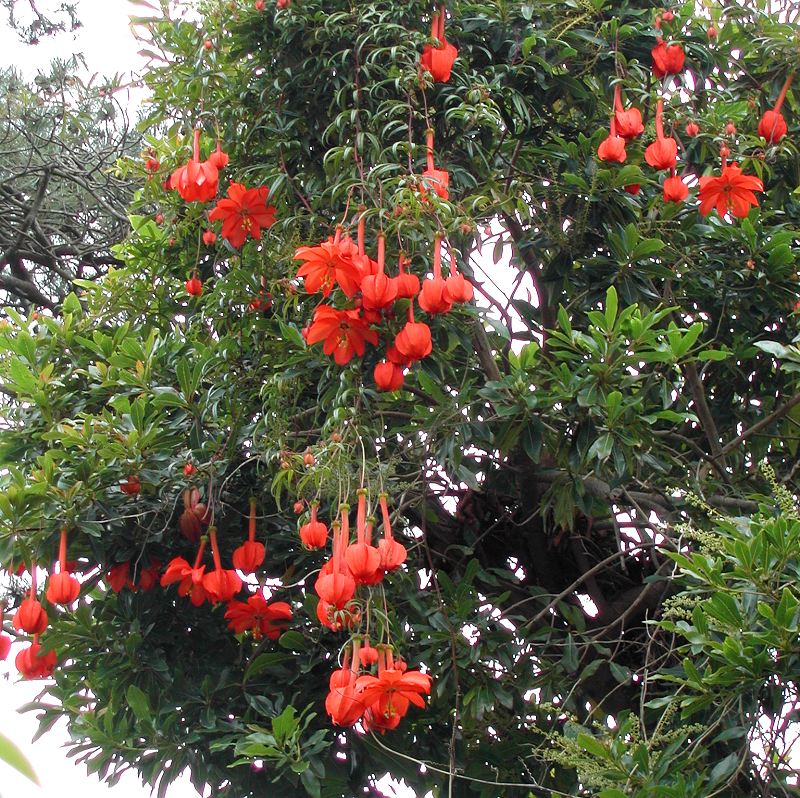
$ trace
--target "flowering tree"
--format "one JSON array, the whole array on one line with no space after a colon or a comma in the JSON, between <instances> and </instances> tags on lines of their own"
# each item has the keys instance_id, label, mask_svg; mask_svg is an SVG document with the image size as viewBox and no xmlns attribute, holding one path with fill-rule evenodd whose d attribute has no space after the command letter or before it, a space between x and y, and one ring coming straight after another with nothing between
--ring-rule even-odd
<instances>
[{"instance_id":1,"label":"flowering tree","mask_svg":"<svg viewBox=\"0 0 800 798\"><path fill-rule=\"evenodd\" d=\"M798 409L796 325L797 196L796 10L771 3L662 9L643 2L454 3L446 9L411 2L201 2L198 17L168 17L168 4L143 21L150 54L151 124L166 131L126 170L143 182L130 216L132 231L113 251L122 265L36 321L10 312L2 334L8 429L3 434L0 558L14 576L10 598L17 667L25 678L50 678L38 707L44 727L66 715L80 760L112 782L131 767L160 792L183 770L218 795L381 795L375 781L388 772L423 793L631 797L792 794L797 788L791 755L797 694L800 519L795 504Z\"/></svg>"}]
</instances>

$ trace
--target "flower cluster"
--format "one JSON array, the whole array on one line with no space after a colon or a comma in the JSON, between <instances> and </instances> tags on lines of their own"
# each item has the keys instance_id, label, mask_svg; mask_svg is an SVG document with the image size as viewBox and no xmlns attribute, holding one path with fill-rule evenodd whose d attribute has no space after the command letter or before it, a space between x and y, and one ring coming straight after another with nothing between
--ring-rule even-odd
<instances>
[{"instance_id":1,"label":"flower cluster","mask_svg":"<svg viewBox=\"0 0 800 798\"><path fill-rule=\"evenodd\" d=\"M705 216L715 209L722 219L730 213L737 217L745 217L752 206L758 206L758 200L754 192L764 191L760 178L743 174L736 164L727 165L728 147L721 148L722 168L720 176L704 176L699 179L700 214ZM655 119L656 139L647 146L644 153L644 161L655 170L668 172L662 184L664 202L681 203L689 196L689 186L677 173L678 142L674 137L665 135L663 119L664 109L664 98L658 98L656 106ZM598 159L608 162L624 163L627 157L626 144L643 132L641 113L635 108L625 110L621 102L621 92L619 84L615 87L613 112L611 118L609 135L598 146ZM666 44L660 34L662 22L672 22L676 15L666 11L656 17L656 27L659 32L656 45L651 51L654 76L667 79L684 71L685 55L682 47L679 43ZM778 143L786 134L788 129L780 110L793 77L789 75L772 110L765 112L758 125L758 133L769 143ZM685 127L687 136L694 138L700 134L700 126L692 120ZM729 121L725 128L726 135L736 135L736 126ZM640 188L638 184L623 187L628 193L637 194Z\"/></svg>"},{"instance_id":2,"label":"flower cluster","mask_svg":"<svg viewBox=\"0 0 800 798\"><path fill-rule=\"evenodd\" d=\"M402 386L404 370L414 362L428 356L433 349L430 326L414 319L414 303L431 316L448 312L454 304L471 301L473 295L472 286L458 270L452 252L450 270L447 280L441 275L442 239L437 236L434 241L433 274L421 283L417 276L406 271L406 259L400 254L397 275L387 276L385 266L385 237L378 235L376 261L366 255L364 243L364 214L358 222L358 241L357 245L338 228L334 237L314 247L299 247L294 258L303 262L296 275L303 278L307 293L321 293L327 300L335 289L353 305L343 308L324 303L317 306L310 324L303 332L308 345L323 343L323 353L332 357L338 365L346 365L354 356L363 357L367 343L377 347L380 333L372 326L395 320L394 303L399 300L408 300L407 320L387 348L386 357L375 369L376 384L380 390L396 390Z\"/></svg>"}]
</instances>

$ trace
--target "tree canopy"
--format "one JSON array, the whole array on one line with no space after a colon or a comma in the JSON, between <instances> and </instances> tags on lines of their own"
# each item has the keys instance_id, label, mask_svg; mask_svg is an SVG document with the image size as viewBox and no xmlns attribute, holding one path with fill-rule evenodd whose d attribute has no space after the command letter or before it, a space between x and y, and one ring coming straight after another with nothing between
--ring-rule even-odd
<instances>
[{"instance_id":1,"label":"tree canopy","mask_svg":"<svg viewBox=\"0 0 800 798\"><path fill-rule=\"evenodd\" d=\"M78 760L112 783L131 767L162 796L182 771L218 796L380 796L378 780L389 772L420 795L638 798L796 795L800 516L796 507L799 412L797 278L800 178L796 7L764 0L735 4L581 0L521 2L454 0L445 9L406 0L204 2L177 9L139 2L151 102L142 125L147 151L119 161L118 176L141 181L128 213L131 229L111 250L117 265L35 315L9 309L0 334L0 372L8 396L0 445L0 560L11 574L8 631L20 637L16 665L26 678L47 677L37 709L44 728L66 716Z\"/></svg>"}]
</instances>

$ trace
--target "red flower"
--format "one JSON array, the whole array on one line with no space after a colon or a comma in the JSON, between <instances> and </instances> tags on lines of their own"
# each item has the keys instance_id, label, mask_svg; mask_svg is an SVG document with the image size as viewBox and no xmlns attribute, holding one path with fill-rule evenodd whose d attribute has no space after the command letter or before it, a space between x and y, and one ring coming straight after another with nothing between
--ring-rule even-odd
<instances>
[{"instance_id":1,"label":"red flower","mask_svg":"<svg viewBox=\"0 0 800 798\"><path fill-rule=\"evenodd\" d=\"M618 84L615 88L614 102L615 108L614 118L617 134L627 140L637 137L643 132L644 128L640 111L633 107L627 110L623 109L621 98L621 91Z\"/></svg>"},{"instance_id":2,"label":"red flower","mask_svg":"<svg viewBox=\"0 0 800 798\"><path fill-rule=\"evenodd\" d=\"M304 547L311 549L317 549L324 548L326 544L328 535L328 529L325 524L317 520L318 504L315 502L311 504L311 518L308 523L300 527L299 534Z\"/></svg>"},{"instance_id":3,"label":"red flower","mask_svg":"<svg viewBox=\"0 0 800 798\"><path fill-rule=\"evenodd\" d=\"M139 477L135 475L131 475L125 480L120 483L120 490L127 495L136 495L140 492L141 488Z\"/></svg>"},{"instance_id":4,"label":"red flower","mask_svg":"<svg viewBox=\"0 0 800 798\"><path fill-rule=\"evenodd\" d=\"M217 166L209 160L200 162L199 157L199 145L200 129L195 129L194 137L193 157L188 163L177 168L171 175L169 187L177 191L184 200L204 202L214 198L217 192L219 174Z\"/></svg>"},{"instance_id":5,"label":"red flower","mask_svg":"<svg viewBox=\"0 0 800 798\"><path fill-rule=\"evenodd\" d=\"M780 112L787 93L793 81L794 73L790 73L786 79L782 87L773 109L765 112L759 121L758 132L768 143L776 144L788 133L788 128L785 120L783 116Z\"/></svg>"},{"instance_id":6,"label":"red flower","mask_svg":"<svg viewBox=\"0 0 800 798\"><path fill-rule=\"evenodd\" d=\"M380 566L380 555L378 549L371 545L366 536L366 492L362 488L358 493L357 526L357 542L346 547L344 558L350 572L357 584L373 584L380 580L379 572Z\"/></svg>"},{"instance_id":7,"label":"red flower","mask_svg":"<svg viewBox=\"0 0 800 798\"><path fill-rule=\"evenodd\" d=\"M323 567L315 584L315 590L322 601L334 606L337 610L345 607L355 594L356 584L344 561L344 551L349 541L349 521L347 505L342 505L341 518L341 523L333 522L333 557Z\"/></svg>"},{"instance_id":8,"label":"red flower","mask_svg":"<svg viewBox=\"0 0 800 798\"><path fill-rule=\"evenodd\" d=\"M392 304L397 297L397 287L395 281L385 274L385 239L383 235L378 235L378 257L377 261L378 267L376 273L363 276L361 281L362 307L368 311L377 311L385 308Z\"/></svg>"},{"instance_id":9,"label":"red flower","mask_svg":"<svg viewBox=\"0 0 800 798\"><path fill-rule=\"evenodd\" d=\"M80 584L77 579L71 576L67 567L67 528L62 528L60 533L59 556L59 573L51 576L46 593L48 602L56 604L69 605L76 600L80 592Z\"/></svg>"},{"instance_id":10,"label":"red flower","mask_svg":"<svg viewBox=\"0 0 800 798\"><path fill-rule=\"evenodd\" d=\"M265 558L265 545L255 540L256 528L256 499L251 497L249 505L248 536L248 540L233 551L232 561L235 568L247 574L255 572L262 564Z\"/></svg>"},{"instance_id":11,"label":"red flower","mask_svg":"<svg viewBox=\"0 0 800 798\"><path fill-rule=\"evenodd\" d=\"M361 666L367 668L377 663L378 661L378 653L377 649L371 646L369 640L369 636L367 636L364 643L359 650L359 659Z\"/></svg>"},{"instance_id":12,"label":"red flower","mask_svg":"<svg viewBox=\"0 0 800 798\"><path fill-rule=\"evenodd\" d=\"M353 250L351 239L340 239L340 231L337 230L336 236L314 247L299 247L295 253L294 259L306 262L298 269L297 276L304 278L305 290L309 293L321 292L327 298L337 283L347 297L353 297L358 291L363 275L354 257L358 253Z\"/></svg>"},{"instance_id":13,"label":"red flower","mask_svg":"<svg viewBox=\"0 0 800 798\"><path fill-rule=\"evenodd\" d=\"M46 630L48 623L48 619L47 614L39 601L31 596L22 601L12 621L13 628L19 631L23 631L29 634L40 634Z\"/></svg>"},{"instance_id":14,"label":"red flower","mask_svg":"<svg viewBox=\"0 0 800 798\"><path fill-rule=\"evenodd\" d=\"M216 150L209 155L208 161L220 171L226 167L229 162L229 158L228 154L222 151L220 142L218 141L216 146Z\"/></svg>"},{"instance_id":15,"label":"red flower","mask_svg":"<svg viewBox=\"0 0 800 798\"><path fill-rule=\"evenodd\" d=\"M374 369L374 378L376 385L379 390L389 392L398 390L402 386L404 379L403 368L387 360L377 363Z\"/></svg>"},{"instance_id":16,"label":"red flower","mask_svg":"<svg viewBox=\"0 0 800 798\"><path fill-rule=\"evenodd\" d=\"M134 590L134 584L129 575L130 569L130 562L126 561L112 566L109 572L107 579L109 585L114 592L119 593L125 588Z\"/></svg>"},{"instance_id":17,"label":"red flower","mask_svg":"<svg viewBox=\"0 0 800 798\"><path fill-rule=\"evenodd\" d=\"M686 126L685 130L687 135L690 137L695 137L699 134L700 130L699 126L693 121L690 121Z\"/></svg>"},{"instance_id":18,"label":"red flower","mask_svg":"<svg viewBox=\"0 0 800 798\"><path fill-rule=\"evenodd\" d=\"M191 603L195 606L200 606L208 596L203 584L203 579L205 571L205 565L199 565L207 544L204 538L199 546L194 566L191 566L183 557L177 557L170 561L160 581L162 587L179 581L178 594L183 597L189 596Z\"/></svg>"},{"instance_id":19,"label":"red flower","mask_svg":"<svg viewBox=\"0 0 800 798\"><path fill-rule=\"evenodd\" d=\"M235 248L241 248L249 234L254 239L260 239L262 228L270 228L275 222L275 207L266 205L269 192L268 188L264 187L249 189L241 183L231 182L227 192L227 198L219 201L209 214L209 221L222 221L221 235Z\"/></svg>"},{"instance_id":20,"label":"red flower","mask_svg":"<svg viewBox=\"0 0 800 798\"><path fill-rule=\"evenodd\" d=\"M657 139L645 149L645 161L654 169L674 169L676 165L677 153L677 143L675 139L670 137L664 137L662 118L663 112L663 101L659 99L657 105L655 119L656 125Z\"/></svg>"},{"instance_id":21,"label":"red flower","mask_svg":"<svg viewBox=\"0 0 800 798\"><path fill-rule=\"evenodd\" d=\"M149 591L159 583L159 575L161 566L161 562L157 559L153 559L148 567L141 570L139 577L139 586L143 592Z\"/></svg>"},{"instance_id":22,"label":"red flower","mask_svg":"<svg viewBox=\"0 0 800 798\"><path fill-rule=\"evenodd\" d=\"M68 572L64 571L50 577L46 594L48 602L55 604L59 604L68 605L72 603L78 598L80 591L80 582L68 573Z\"/></svg>"},{"instance_id":23,"label":"red flower","mask_svg":"<svg viewBox=\"0 0 800 798\"><path fill-rule=\"evenodd\" d=\"M325 701L325 708L335 726L349 727L356 723L364 712L365 707L360 697L356 692L356 675L350 671L351 675L347 684L340 686L332 687Z\"/></svg>"},{"instance_id":24,"label":"red flower","mask_svg":"<svg viewBox=\"0 0 800 798\"><path fill-rule=\"evenodd\" d=\"M386 494L381 494L379 498L380 507L381 507L384 535L383 539L379 541L378 548L381 559L381 568L386 572L390 572L395 570L401 566L406 560L407 554L405 547L393 538Z\"/></svg>"},{"instance_id":25,"label":"red flower","mask_svg":"<svg viewBox=\"0 0 800 798\"><path fill-rule=\"evenodd\" d=\"M376 345L378 341L378 333L370 329L367 321L360 316L359 310L338 310L328 305L319 305L316 310L306 338L309 345L324 341L323 350L324 354L333 356L337 365L345 365L356 355L363 356L366 342Z\"/></svg>"},{"instance_id":26,"label":"red flower","mask_svg":"<svg viewBox=\"0 0 800 798\"><path fill-rule=\"evenodd\" d=\"M406 261L405 257L401 255L399 259L399 274L394 278L397 289L397 297L413 299L420 292L420 280L415 274L405 272Z\"/></svg>"},{"instance_id":27,"label":"red flower","mask_svg":"<svg viewBox=\"0 0 800 798\"><path fill-rule=\"evenodd\" d=\"M665 179L663 185L663 196L665 202L681 203L688 197L689 189L678 175L673 174Z\"/></svg>"},{"instance_id":28,"label":"red flower","mask_svg":"<svg viewBox=\"0 0 800 798\"><path fill-rule=\"evenodd\" d=\"M788 126L782 114L774 110L768 110L762 116L758 125L758 134L771 144L776 144L788 133Z\"/></svg>"},{"instance_id":29,"label":"red flower","mask_svg":"<svg viewBox=\"0 0 800 798\"><path fill-rule=\"evenodd\" d=\"M747 216L751 207L759 204L754 192L763 192L763 182L755 176L742 174L741 170L735 163L728 165L723 161L722 169L720 177L706 176L700 178L699 183L700 213L704 216L708 215L712 209L716 209L719 216L724 217L730 210L737 218L743 218Z\"/></svg>"},{"instance_id":30,"label":"red flower","mask_svg":"<svg viewBox=\"0 0 800 798\"><path fill-rule=\"evenodd\" d=\"M602 141L598 148L598 156L601 161L622 163L626 160L625 139L613 133Z\"/></svg>"},{"instance_id":31,"label":"red flower","mask_svg":"<svg viewBox=\"0 0 800 798\"><path fill-rule=\"evenodd\" d=\"M203 243L209 246L215 243L217 237L215 231L207 229L203 232L202 237Z\"/></svg>"},{"instance_id":32,"label":"red flower","mask_svg":"<svg viewBox=\"0 0 800 798\"><path fill-rule=\"evenodd\" d=\"M663 39L659 38L655 47L650 51L653 59L653 71L656 76L661 78L671 74L677 74L682 71L685 59L685 54L680 44L672 44L668 46L664 43Z\"/></svg>"},{"instance_id":33,"label":"red flower","mask_svg":"<svg viewBox=\"0 0 800 798\"><path fill-rule=\"evenodd\" d=\"M233 601L229 603L224 617L229 621L228 627L238 634L248 631L252 632L253 638L258 641L263 635L272 640L277 639L292 619L292 612L289 604L282 602L276 602L269 604L261 593L249 597L247 602Z\"/></svg>"},{"instance_id":34,"label":"red flower","mask_svg":"<svg viewBox=\"0 0 800 798\"><path fill-rule=\"evenodd\" d=\"M641 184L630 184L623 186L624 191L630 194L635 196L640 192L641 188Z\"/></svg>"},{"instance_id":35,"label":"red flower","mask_svg":"<svg viewBox=\"0 0 800 798\"><path fill-rule=\"evenodd\" d=\"M405 716L411 703L420 708L425 708L425 699L421 696L430 694L431 684L430 676L415 670L400 671L392 668L386 668L380 672L378 676L366 675L359 677L356 684L359 699L376 714L388 719Z\"/></svg>"},{"instance_id":36,"label":"red flower","mask_svg":"<svg viewBox=\"0 0 800 798\"><path fill-rule=\"evenodd\" d=\"M451 303L465 303L473 300L474 292L472 283L457 270L453 253L451 251L451 262L450 273L445 282L445 296Z\"/></svg>"},{"instance_id":37,"label":"red flower","mask_svg":"<svg viewBox=\"0 0 800 798\"><path fill-rule=\"evenodd\" d=\"M426 323L410 320L403 328L395 338L395 346L399 353L411 361L419 360L428 356L432 350L432 339L430 329Z\"/></svg>"},{"instance_id":38,"label":"red flower","mask_svg":"<svg viewBox=\"0 0 800 798\"><path fill-rule=\"evenodd\" d=\"M7 657L11 647L12 643L11 638L7 635L0 634L0 661L4 661Z\"/></svg>"},{"instance_id":39,"label":"red flower","mask_svg":"<svg viewBox=\"0 0 800 798\"><path fill-rule=\"evenodd\" d=\"M445 281L440 275L423 281L421 290L418 301L421 309L431 315L443 314L449 312L453 306L446 289Z\"/></svg>"},{"instance_id":40,"label":"red flower","mask_svg":"<svg viewBox=\"0 0 800 798\"><path fill-rule=\"evenodd\" d=\"M242 581L234 570L223 569L217 541L217 532L215 527L210 527L209 532L215 569L203 576L203 587L212 604L220 602L229 602L242 589Z\"/></svg>"},{"instance_id":41,"label":"red flower","mask_svg":"<svg viewBox=\"0 0 800 798\"><path fill-rule=\"evenodd\" d=\"M35 640L29 647L20 651L15 658L15 664L23 679L31 679L48 678L52 675L57 663L57 655L55 651L50 651L46 653L41 653L41 645Z\"/></svg>"},{"instance_id":42,"label":"red flower","mask_svg":"<svg viewBox=\"0 0 800 798\"><path fill-rule=\"evenodd\" d=\"M430 44L425 46L420 60L422 65L433 77L435 82L445 82L449 81L453 64L457 57L458 53L457 49L446 40L444 28L446 13L443 5L439 12L434 13L432 23L431 38L438 40L439 44L435 46Z\"/></svg>"},{"instance_id":43,"label":"red flower","mask_svg":"<svg viewBox=\"0 0 800 798\"><path fill-rule=\"evenodd\" d=\"M187 293L192 296L199 296L202 294L203 284L201 280L200 280L195 273L191 278L186 281L185 286Z\"/></svg>"}]
</instances>

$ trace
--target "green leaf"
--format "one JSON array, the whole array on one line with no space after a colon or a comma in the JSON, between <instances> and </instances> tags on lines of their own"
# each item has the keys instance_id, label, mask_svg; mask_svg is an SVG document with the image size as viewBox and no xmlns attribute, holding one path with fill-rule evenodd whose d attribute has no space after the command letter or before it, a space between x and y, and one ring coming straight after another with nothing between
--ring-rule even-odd
<instances>
[{"instance_id":1,"label":"green leaf","mask_svg":"<svg viewBox=\"0 0 800 798\"><path fill-rule=\"evenodd\" d=\"M127 702L137 719L148 722L151 718L151 711L149 701L147 695L139 688L135 685L129 685L126 692Z\"/></svg>"},{"instance_id":2,"label":"green leaf","mask_svg":"<svg viewBox=\"0 0 800 798\"><path fill-rule=\"evenodd\" d=\"M605 310L606 328L609 331L613 329L616 320L618 309L618 298L616 290L613 285L607 289L606 296Z\"/></svg>"},{"instance_id":3,"label":"green leaf","mask_svg":"<svg viewBox=\"0 0 800 798\"><path fill-rule=\"evenodd\" d=\"M38 381L28 368L18 357L12 357L10 364L10 375L14 384L22 393L31 394L38 389Z\"/></svg>"},{"instance_id":4,"label":"green leaf","mask_svg":"<svg viewBox=\"0 0 800 798\"><path fill-rule=\"evenodd\" d=\"M306 646L305 638L301 633L294 630L289 630L281 635L278 642L281 647L291 650L305 650Z\"/></svg>"},{"instance_id":5,"label":"green leaf","mask_svg":"<svg viewBox=\"0 0 800 798\"><path fill-rule=\"evenodd\" d=\"M10 739L0 732L0 759L9 765L27 778L35 784L40 785L38 778L31 764L16 744Z\"/></svg>"}]
</instances>

